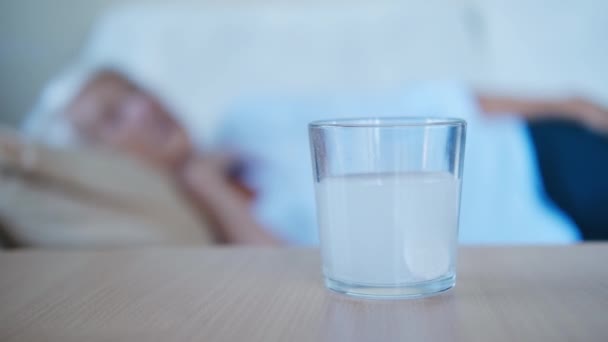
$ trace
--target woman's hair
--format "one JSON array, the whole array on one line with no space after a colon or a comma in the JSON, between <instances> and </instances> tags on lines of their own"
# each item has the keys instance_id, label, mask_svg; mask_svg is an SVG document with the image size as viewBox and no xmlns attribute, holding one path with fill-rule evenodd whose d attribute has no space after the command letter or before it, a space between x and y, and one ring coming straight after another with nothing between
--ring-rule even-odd
<instances>
[{"instance_id":1,"label":"woman's hair","mask_svg":"<svg viewBox=\"0 0 608 342\"><path fill-rule=\"evenodd\" d=\"M119 68L111 66L94 66L83 63L76 63L65 70L57 77L51 80L48 85L44 88L40 97L37 103L22 124L22 130L26 138L55 146L66 146L80 143L77 135L68 119L64 114L69 105L80 93L87 84L101 73L110 72L122 75L129 80L129 77Z\"/></svg>"}]
</instances>

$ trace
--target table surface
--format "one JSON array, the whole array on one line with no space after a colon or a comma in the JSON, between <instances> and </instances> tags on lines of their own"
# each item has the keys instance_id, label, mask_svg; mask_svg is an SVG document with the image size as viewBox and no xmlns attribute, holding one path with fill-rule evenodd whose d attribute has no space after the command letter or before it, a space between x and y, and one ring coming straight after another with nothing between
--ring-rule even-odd
<instances>
[{"instance_id":1,"label":"table surface","mask_svg":"<svg viewBox=\"0 0 608 342\"><path fill-rule=\"evenodd\" d=\"M468 247L460 249L458 279L455 289L434 297L412 300L384 301L355 299L326 290L321 282L318 250L312 249L219 248L205 249L144 249L129 251L66 252L38 251L0 252L0 341L394 341L608 341L608 244L589 244L561 247Z\"/></svg>"}]
</instances>

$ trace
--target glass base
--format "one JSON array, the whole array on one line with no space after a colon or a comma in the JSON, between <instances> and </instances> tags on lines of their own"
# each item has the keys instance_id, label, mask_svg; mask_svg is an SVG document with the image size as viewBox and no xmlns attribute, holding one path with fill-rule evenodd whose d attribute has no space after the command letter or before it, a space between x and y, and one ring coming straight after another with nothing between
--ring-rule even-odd
<instances>
[{"instance_id":1,"label":"glass base","mask_svg":"<svg viewBox=\"0 0 608 342\"><path fill-rule=\"evenodd\" d=\"M446 291L455 286L455 276L449 276L423 282L412 283L400 285L388 286L373 285L367 284L344 282L325 277L325 284L327 288L336 292L356 297L371 299L409 299L426 297L438 294Z\"/></svg>"}]
</instances>

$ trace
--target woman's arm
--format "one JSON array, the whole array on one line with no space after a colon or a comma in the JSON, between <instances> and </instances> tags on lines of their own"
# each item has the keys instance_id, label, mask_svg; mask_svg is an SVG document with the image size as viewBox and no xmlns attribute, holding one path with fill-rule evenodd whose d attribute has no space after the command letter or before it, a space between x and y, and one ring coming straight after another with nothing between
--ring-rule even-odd
<instances>
[{"instance_id":1,"label":"woman's arm","mask_svg":"<svg viewBox=\"0 0 608 342\"><path fill-rule=\"evenodd\" d=\"M221 241L228 243L266 245L280 245L280 241L273 236L257 222L251 212L251 196L244 191L227 176L223 162L209 158L194 158L186 162L179 172L179 181L189 195L197 208L206 215L216 229L215 233Z\"/></svg>"},{"instance_id":2,"label":"woman's arm","mask_svg":"<svg viewBox=\"0 0 608 342\"><path fill-rule=\"evenodd\" d=\"M519 114L524 118L530 120L554 118L575 121L594 130L608 132L608 109L598 104L583 98L576 97L561 99L526 99L502 96L496 96L480 94L478 97L479 104L483 112L490 115L497 114Z\"/></svg>"}]
</instances>

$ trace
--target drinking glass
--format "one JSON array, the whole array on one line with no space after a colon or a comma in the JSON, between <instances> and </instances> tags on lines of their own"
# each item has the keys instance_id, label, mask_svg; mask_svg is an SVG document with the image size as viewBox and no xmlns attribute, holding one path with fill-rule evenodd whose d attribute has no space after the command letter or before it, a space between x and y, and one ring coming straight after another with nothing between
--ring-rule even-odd
<instances>
[{"instance_id":1,"label":"drinking glass","mask_svg":"<svg viewBox=\"0 0 608 342\"><path fill-rule=\"evenodd\" d=\"M316 121L309 124L309 133L311 148L323 271L326 286L330 289L350 295L373 298L398 298L421 297L445 291L454 286L456 277L456 257L461 185L466 129L466 121L454 118L409 118L381 118L347 119Z\"/></svg>"}]
</instances>

